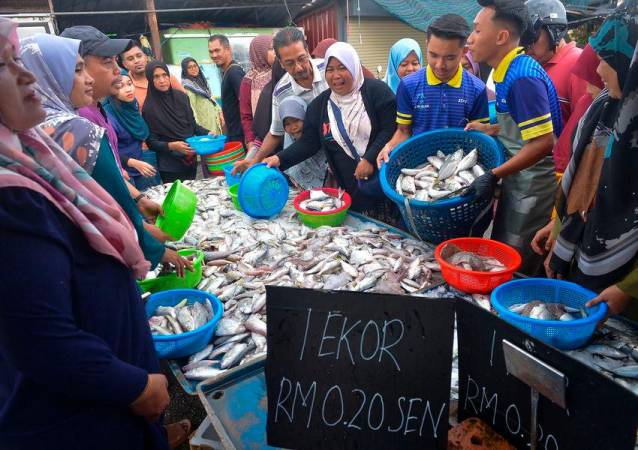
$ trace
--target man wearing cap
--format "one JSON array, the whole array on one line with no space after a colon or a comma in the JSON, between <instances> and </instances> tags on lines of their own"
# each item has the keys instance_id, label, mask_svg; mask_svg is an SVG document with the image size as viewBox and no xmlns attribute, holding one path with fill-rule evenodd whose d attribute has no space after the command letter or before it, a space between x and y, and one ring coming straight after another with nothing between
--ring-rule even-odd
<instances>
[{"instance_id":1,"label":"man wearing cap","mask_svg":"<svg viewBox=\"0 0 638 450\"><path fill-rule=\"evenodd\" d=\"M62 37L80 40L80 54L84 60L86 69L89 74L94 80L94 87L93 94L94 104L79 109L78 113L83 117L106 129L109 144L113 152L117 154L118 144L116 132L108 121L106 114L101 105L100 100L112 95L116 95L121 85L120 70L115 57L125 51L132 44L130 39L111 39L95 28L90 26L75 26L66 29L61 33ZM135 200L140 210L145 216L156 217L161 211L160 206L141 193L131 184L127 183L131 195ZM162 240L165 236L160 235L156 230L152 229L153 234ZM115 162L120 165L119 156Z\"/></svg>"},{"instance_id":2,"label":"man wearing cap","mask_svg":"<svg viewBox=\"0 0 638 450\"><path fill-rule=\"evenodd\" d=\"M470 33L469 26L463 17L453 14L446 14L436 19L427 29L427 66L401 79L397 92L397 130L393 137L379 154L376 161L379 166L389 159L389 153L399 144L412 136L436 129L454 127L463 127L468 123L474 121L489 123L489 115L486 85L478 78L462 68L461 61L465 51L466 40Z\"/></svg>"}]
</instances>

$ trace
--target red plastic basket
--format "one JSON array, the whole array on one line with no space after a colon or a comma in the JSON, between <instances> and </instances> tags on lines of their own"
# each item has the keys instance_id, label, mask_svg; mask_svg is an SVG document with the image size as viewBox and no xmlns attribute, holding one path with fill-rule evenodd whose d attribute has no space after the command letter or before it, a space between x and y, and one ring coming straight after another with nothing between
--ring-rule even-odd
<instances>
[{"instance_id":1,"label":"red plastic basket","mask_svg":"<svg viewBox=\"0 0 638 450\"><path fill-rule=\"evenodd\" d=\"M435 248L435 257L441 268L442 275L446 282L460 291L468 293L487 294L500 285L512 279L515 271L520 267L522 260L518 252L508 245L492 240L480 238L457 238L442 242ZM497 272L481 272L466 270L448 263L441 256L441 250L447 244L454 244L462 250L497 259L505 266L504 270Z\"/></svg>"}]
</instances>

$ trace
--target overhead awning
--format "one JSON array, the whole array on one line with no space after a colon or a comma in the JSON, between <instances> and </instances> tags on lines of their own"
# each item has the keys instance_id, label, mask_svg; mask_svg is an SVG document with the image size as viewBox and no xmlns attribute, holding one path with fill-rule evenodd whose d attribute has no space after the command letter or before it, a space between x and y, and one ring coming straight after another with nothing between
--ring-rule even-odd
<instances>
[{"instance_id":1,"label":"overhead awning","mask_svg":"<svg viewBox=\"0 0 638 450\"><path fill-rule=\"evenodd\" d=\"M449 1L427 0L373 0L393 15L417 29L426 30L430 23L438 16L451 13L461 15L471 24L476 14L481 9L476 0L459 0ZM616 0L566 0L562 2L570 14L581 17L585 15L599 16L607 13L614 8L617 2Z\"/></svg>"}]
</instances>

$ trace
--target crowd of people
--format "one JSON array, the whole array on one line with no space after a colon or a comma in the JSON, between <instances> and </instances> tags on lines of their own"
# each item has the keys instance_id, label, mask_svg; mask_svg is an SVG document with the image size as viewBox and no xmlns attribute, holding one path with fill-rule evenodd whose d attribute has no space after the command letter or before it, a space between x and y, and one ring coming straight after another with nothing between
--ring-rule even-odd
<instances>
[{"instance_id":1,"label":"crowd of people","mask_svg":"<svg viewBox=\"0 0 638 450\"><path fill-rule=\"evenodd\" d=\"M210 58L221 71L221 106L216 100L199 63L190 56L181 62L181 83L161 61L152 61L138 42L108 37L93 27L77 26L65 29L60 36L38 34L18 41L15 23L0 17L0 239L6 260L0 281L0 448L75 448L162 449L177 446L190 432L188 421L162 426L162 415L169 402L166 378L161 374L136 282L160 262L172 265L180 276L193 266L163 244L171 238L151 223L163 210L142 192L157 175L164 183L209 175L206 168L185 140L193 135L222 134L245 145L247 158L235 164L234 172L242 172L260 161L281 169L296 188L339 187L351 194L353 210L401 227L397 208L380 190L379 171L397 146L413 136L440 128L459 127L495 136L507 156L504 163L474 180L472 191L480 198L493 199L500 184L500 194L495 202L491 237L515 247L523 257L523 273L571 280L600 293L590 304L606 301L612 314L638 310L632 299L638 298L638 192L636 180L638 127L637 0L627 0L608 18L583 50L566 41L567 19L563 5L557 0L477 0L482 7L471 25L453 13L436 18L427 29L424 55L418 42L403 38L390 48L385 78L376 80L349 43L324 40L311 52L299 28L285 27L272 36L258 36L251 42L248 74L235 60L228 37L213 34L208 43ZM490 114L489 101L495 102L495 116Z\"/></svg>"}]
</instances>

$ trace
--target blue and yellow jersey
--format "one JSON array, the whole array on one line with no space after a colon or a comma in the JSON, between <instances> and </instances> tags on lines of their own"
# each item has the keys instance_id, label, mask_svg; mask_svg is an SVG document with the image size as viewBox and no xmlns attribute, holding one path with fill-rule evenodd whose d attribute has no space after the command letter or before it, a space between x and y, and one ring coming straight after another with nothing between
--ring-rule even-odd
<instances>
[{"instance_id":1,"label":"blue and yellow jersey","mask_svg":"<svg viewBox=\"0 0 638 450\"><path fill-rule=\"evenodd\" d=\"M460 66L454 77L446 83L440 81L429 66L403 78L400 83L397 92L397 123L403 125L410 125L413 135L436 129L454 127L464 127L468 122L477 121L484 123L489 123L488 99L485 84L479 79L465 70Z\"/></svg>"},{"instance_id":2,"label":"blue and yellow jersey","mask_svg":"<svg viewBox=\"0 0 638 450\"><path fill-rule=\"evenodd\" d=\"M518 126L522 139L526 141L552 132L558 137L562 130L562 121L559 101L556 91L550 78L541 66L532 58L524 54L522 46L512 50L501 62L494 72L493 77L496 90L496 112L509 114Z\"/></svg>"}]
</instances>

